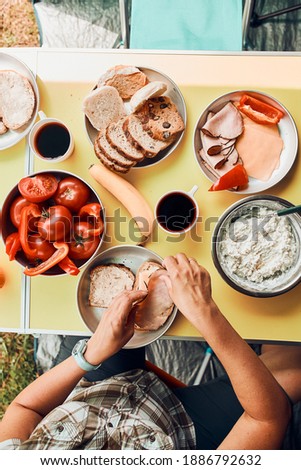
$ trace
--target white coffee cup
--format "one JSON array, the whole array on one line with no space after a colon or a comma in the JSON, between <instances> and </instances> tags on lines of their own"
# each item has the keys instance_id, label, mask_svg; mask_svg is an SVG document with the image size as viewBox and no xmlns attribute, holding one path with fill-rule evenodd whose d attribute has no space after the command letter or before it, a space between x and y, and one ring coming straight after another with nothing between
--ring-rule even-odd
<instances>
[{"instance_id":1,"label":"white coffee cup","mask_svg":"<svg viewBox=\"0 0 301 470\"><path fill-rule=\"evenodd\" d=\"M166 232L170 234L179 234L186 233L194 227L197 221L199 214L199 210L197 202L194 196L195 192L199 189L196 185L189 191L177 190L170 191L164 194L158 201L155 208L155 216L159 226Z\"/></svg>"},{"instance_id":2,"label":"white coffee cup","mask_svg":"<svg viewBox=\"0 0 301 470\"><path fill-rule=\"evenodd\" d=\"M28 139L30 148L35 155L42 160L54 163L62 162L72 155L74 148L74 139L66 124L59 120L59 119L47 117L43 111L39 111L38 115L40 119L32 128L29 134L29 138Z\"/></svg>"}]
</instances>

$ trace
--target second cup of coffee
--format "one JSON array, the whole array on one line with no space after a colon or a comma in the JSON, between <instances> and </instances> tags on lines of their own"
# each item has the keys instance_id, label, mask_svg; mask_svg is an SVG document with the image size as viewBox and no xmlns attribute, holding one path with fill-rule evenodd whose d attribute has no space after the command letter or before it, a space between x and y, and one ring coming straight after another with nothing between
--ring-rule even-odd
<instances>
[{"instance_id":1,"label":"second cup of coffee","mask_svg":"<svg viewBox=\"0 0 301 470\"><path fill-rule=\"evenodd\" d=\"M74 147L74 140L72 134L64 123L58 119L46 117L43 112L38 112L41 120L34 125L29 135L29 144L32 150L36 155L36 156L45 161L58 162L64 161L73 153Z\"/></svg>"},{"instance_id":2,"label":"second cup of coffee","mask_svg":"<svg viewBox=\"0 0 301 470\"><path fill-rule=\"evenodd\" d=\"M155 209L155 215L158 223L162 229L169 233L176 234L184 233L190 230L196 223L199 213L197 202L194 197L194 193L198 190L198 186L194 186L190 191L186 192L187 191L177 190L171 191L163 195L158 202Z\"/></svg>"}]
</instances>

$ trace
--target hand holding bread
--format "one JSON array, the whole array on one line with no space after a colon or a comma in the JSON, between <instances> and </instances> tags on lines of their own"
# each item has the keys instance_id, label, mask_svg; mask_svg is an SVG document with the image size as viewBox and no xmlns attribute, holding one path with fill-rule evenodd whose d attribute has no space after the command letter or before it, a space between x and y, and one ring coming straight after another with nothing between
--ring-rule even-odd
<instances>
[{"instance_id":1,"label":"hand holding bread","mask_svg":"<svg viewBox=\"0 0 301 470\"><path fill-rule=\"evenodd\" d=\"M97 364L107 359L116 353L130 340L134 333L134 317L133 308L135 304L142 301L147 294L147 291L131 291L125 290L115 297L110 306L104 313L96 330L92 337L89 339L88 346L85 356L86 360L92 364Z\"/></svg>"}]
</instances>

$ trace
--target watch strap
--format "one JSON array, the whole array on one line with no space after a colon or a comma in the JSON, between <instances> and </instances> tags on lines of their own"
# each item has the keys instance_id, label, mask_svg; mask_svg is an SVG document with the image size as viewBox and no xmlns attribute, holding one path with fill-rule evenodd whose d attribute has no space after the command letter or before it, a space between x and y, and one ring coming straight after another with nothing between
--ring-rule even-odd
<instances>
[{"instance_id":1,"label":"watch strap","mask_svg":"<svg viewBox=\"0 0 301 470\"><path fill-rule=\"evenodd\" d=\"M72 351L72 355L79 366L81 368L85 371L87 372L91 371L96 370L100 367L102 363L101 363L97 365L93 365L91 364L85 359L84 354L87 348L87 344L88 340L86 339L80 339L75 345Z\"/></svg>"}]
</instances>

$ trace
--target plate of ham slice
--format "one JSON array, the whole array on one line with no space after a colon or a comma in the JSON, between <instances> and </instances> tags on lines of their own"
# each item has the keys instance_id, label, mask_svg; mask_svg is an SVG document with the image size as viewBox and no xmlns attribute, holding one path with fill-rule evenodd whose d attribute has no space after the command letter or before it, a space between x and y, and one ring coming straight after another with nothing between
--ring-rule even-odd
<instances>
[{"instance_id":1,"label":"plate of ham slice","mask_svg":"<svg viewBox=\"0 0 301 470\"><path fill-rule=\"evenodd\" d=\"M298 135L295 123L290 113L279 101L266 94L255 91L240 90L225 94L210 103L201 115L196 125L194 135L194 146L196 159L201 169L210 181L214 182L238 164L243 164L249 176L249 181L246 186L230 189L240 194L252 194L267 190L282 180L291 168L296 158L298 147ZM259 124L239 110L237 106L241 97L246 94L280 110L284 114L278 124Z\"/></svg>"},{"instance_id":2,"label":"plate of ham slice","mask_svg":"<svg viewBox=\"0 0 301 470\"><path fill-rule=\"evenodd\" d=\"M98 255L90 262L79 280L77 291L77 303L80 315L82 319L90 331L94 332L107 307L117 293L127 288L148 290L148 294L145 300L135 306L135 331L133 336L123 348L128 349L146 346L159 338L166 332L173 322L177 314L177 309L169 296L165 282L161 279L162 271L161 266L163 259L155 253L143 247L134 245L120 245L108 249ZM103 267L107 268L106 273L102 272L94 283L93 273L97 270L103 271ZM129 273L132 280L132 286L125 282L125 272ZM98 289L97 296L91 289ZM91 292L94 296L91 302ZM118 276L118 269L122 274Z\"/></svg>"}]
</instances>

